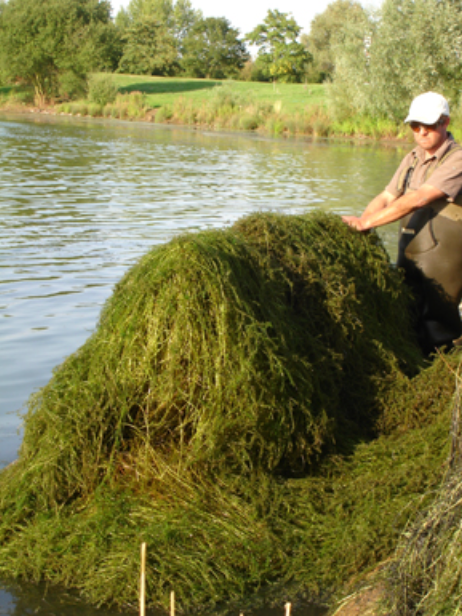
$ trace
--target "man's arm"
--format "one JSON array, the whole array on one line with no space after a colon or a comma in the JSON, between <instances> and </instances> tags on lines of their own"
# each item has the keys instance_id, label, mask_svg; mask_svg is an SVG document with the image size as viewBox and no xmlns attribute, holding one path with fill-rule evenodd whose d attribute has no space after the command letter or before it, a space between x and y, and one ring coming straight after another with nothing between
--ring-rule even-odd
<instances>
[{"instance_id":1,"label":"man's arm","mask_svg":"<svg viewBox=\"0 0 462 616\"><path fill-rule=\"evenodd\" d=\"M388 206L395 198L392 194L385 190L373 199L368 205L362 214L361 217L361 220L366 218L382 210ZM351 226L356 226L356 222L360 220L357 216L343 216L342 219L343 221Z\"/></svg>"},{"instance_id":2,"label":"man's arm","mask_svg":"<svg viewBox=\"0 0 462 616\"><path fill-rule=\"evenodd\" d=\"M438 199L447 197L446 193L432 186L425 184L416 191L408 193L396 198L390 193L385 191L372 200L363 213L360 218L349 216L342 217L344 222L360 231L364 231L373 228L385 225L401 219L413 211L425 206Z\"/></svg>"}]
</instances>

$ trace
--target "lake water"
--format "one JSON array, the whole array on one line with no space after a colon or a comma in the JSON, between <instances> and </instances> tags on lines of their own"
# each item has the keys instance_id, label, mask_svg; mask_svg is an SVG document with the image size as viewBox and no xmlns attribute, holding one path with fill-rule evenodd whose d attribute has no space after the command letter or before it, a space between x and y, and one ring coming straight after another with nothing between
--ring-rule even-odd
<instances>
[{"instance_id":1,"label":"lake water","mask_svg":"<svg viewBox=\"0 0 462 616\"><path fill-rule=\"evenodd\" d=\"M339 214L360 213L369 200L385 187L403 154L403 148L319 141L272 139L252 135L214 133L152 125L46 116L13 116L3 114L0 123L0 468L15 459L21 438L19 410L25 405L29 396L48 381L55 366L77 349L95 328L101 307L124 272L153 245L165 242L181 232L228 225L250 212L272 211L296 214L318 208ZM0 591L0 616L21 616L26 613L75 613L58 607L41 612L40 599L24 601L25 591L4 586ZM397 228L393 225L380 233L390 253L394 258ZM76 614L91 614L90 609L77 608ZM24 602L28 611L21 611Z\"/></svg>"}]
</instances>

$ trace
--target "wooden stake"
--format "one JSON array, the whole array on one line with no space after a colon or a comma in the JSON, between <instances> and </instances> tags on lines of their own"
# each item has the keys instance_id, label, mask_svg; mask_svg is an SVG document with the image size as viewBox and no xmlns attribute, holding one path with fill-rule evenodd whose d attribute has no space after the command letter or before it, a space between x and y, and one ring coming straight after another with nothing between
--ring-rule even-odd
<instances>
[{"instance_id":1,"label":"wooden stake","mask_svg":"<svg viewBox=\"0 0 462 616\"><path fill-rule=\"evenodd\" d=\"M285 604L285 616L291 616L291 603L289 602Z\"/></svg>"},{"instance_id":2,"label":"wooden stake","mask_svg":"<svg viewBox=\"0 0 462 616\"><path fill-rule=\"evenodd\" d=\"M175 616L175 595L174 591L171 591L170 598L170 616Z\"/></svg>"},{"instance_id":3,"label":"wooden stake","mask_svg":"<svg viewBox=\"0 0 462 616\"><path fill-rule=\"evenodd\" d=\"M140 616L145 616L145 597L146 575L146 543L143 542L141 545L141 562L140 585Z\"/></svg>"}]
</instances>

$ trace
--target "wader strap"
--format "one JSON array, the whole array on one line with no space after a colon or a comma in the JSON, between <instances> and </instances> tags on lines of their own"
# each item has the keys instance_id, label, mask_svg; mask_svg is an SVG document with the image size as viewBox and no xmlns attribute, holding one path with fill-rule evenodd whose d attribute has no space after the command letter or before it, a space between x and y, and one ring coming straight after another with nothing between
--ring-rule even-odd
<instances>
[{"instance_id":1,"label":"wader strap","mask_svg":"<svg viewBox=\"0 0 462 616\"><path fill-rule=\"evenodd\" d=\"M458 151L462 150L461 146L457 144L442 156L440 160L428 166L424 176L424 182L426 182L431 176L434 171L438 168L449 158Z\"/></svg>"},{"instance_id":2,"label":"wader strap","mask_svg":"<svg viewBox=\"0 0 462 616\"><path fill-rule=\"evenodd\" d=\"M412 163L408 168L403 170L398 181L398 190L402 195L408 190L411 178L418 161L418 157L414 153L414 159ZM462 150L462 146L457 144L443 155L441 159L428 166L424 176L424 182L427 181L435 170L456 152Z\"/></svg>"},{"instance_id":3,"label":"wader strap","mask_svg":"<svg viewBox=\"0 0 462 616\"><path fill-rule=\"evenodd\" d=\"M457 222L462 220L462 195L459 194L456 198L454 202L449 202L444 199L440 199L429 204L436 215L440 215L453 221ZM461 146L457 145L448 151L436 164L429 167L425 175L425 183L433 172L454 153L461 150Z\"/></svg>"},{"instance_id":4,"label":"wader strap","mask_svg":"<svg viewBox=\"0 0 462 616\"><path fill-rule=\"evenodd\" d=\"M414 156L414 159L412 163L408 168L403 170L398 181L398 185L397 187L400 194L404 194L408 189L412 175L417 164L418 160L417 156Z\"/></svg>"},{"instance_id":5,"label":"wader strap","mask_svg":"<svg viewBox=\"0 0 462 616\"><path fill-rule=\"evenodd\" d=\"M434 215L440 215L453 221L457 222L462 221L462 193L456 197L455 202L450 202L445 199L439 199L427 205L433 210ZM398 188L402 194L409 192L409 186L413 173L418 161L417 155L410 166L402 172L398 185ZM440 160L428 166L424 176L424 183L427 182L435 170L456 152L462 150L462 146L457 144L447 152L443 156ZM402 224L402 231L406 233L405 225Z\"/></svg>"}]
</instances>

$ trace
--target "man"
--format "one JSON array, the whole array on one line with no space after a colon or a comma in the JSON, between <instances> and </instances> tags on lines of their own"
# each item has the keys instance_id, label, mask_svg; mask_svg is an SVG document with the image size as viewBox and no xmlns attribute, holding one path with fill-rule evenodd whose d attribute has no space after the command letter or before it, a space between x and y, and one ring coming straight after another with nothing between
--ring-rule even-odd
<instances>
[{"instance_id":1,"label":"man","mask_svg":"<svg viewBox=\"0 0 462 616\"><path fill-rule=\"evenodd\" d=\"M459 311L459 304L462 298L462 149L447 130L450 119L448 100L436 93L428 92L413 99L406 121L411 126L417 147L404 158L387 188L371 201L360 217L344 216L343 221L360 232L401 220L397 266L404 268L406 280L413 290L417 301L417 332L422 349L427 354L442 346L451 347L462 334L462 326Z\"/></svg>"}]
</instances>

